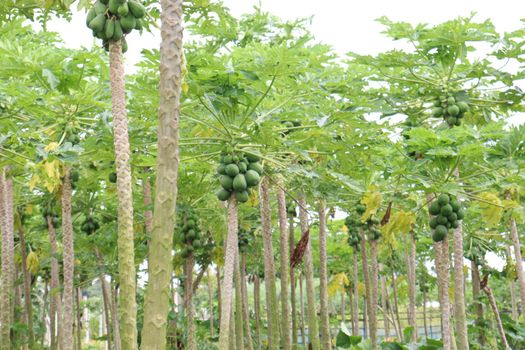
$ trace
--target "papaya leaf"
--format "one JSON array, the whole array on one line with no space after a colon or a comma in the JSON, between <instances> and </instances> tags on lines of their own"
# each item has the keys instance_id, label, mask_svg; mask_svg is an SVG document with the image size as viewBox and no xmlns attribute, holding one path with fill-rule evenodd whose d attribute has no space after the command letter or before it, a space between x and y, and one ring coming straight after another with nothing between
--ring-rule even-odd
<instances>
[{"instance_id":1,"label":"papaya leaf","mask_svg":"<svg viewBox=\"0 0 525 350\"><path fill-rule=\"evenodd\" d=\"M490 192L482 192L478 197L480 200L479 206L481 210L483 216L489 227L496 227L500 223L503 213L504 209L502 206L502 202L496 193Z\"/></svg>"},{"instance_id":2,"label":"papaya leaf","mask_svg":"<svg viewBox=\"0 0 525 350\"><path fill-rule=\"evenodd\" d=\"M366 209L365 213L362 215L361 220L362 222L366 222L369 218L376 214L379 209L382 199L382 195L379 191L379 187L376 185L370 185L367 190L361 201L361 203L365 205Z\"/></svg>"}]
</instances>

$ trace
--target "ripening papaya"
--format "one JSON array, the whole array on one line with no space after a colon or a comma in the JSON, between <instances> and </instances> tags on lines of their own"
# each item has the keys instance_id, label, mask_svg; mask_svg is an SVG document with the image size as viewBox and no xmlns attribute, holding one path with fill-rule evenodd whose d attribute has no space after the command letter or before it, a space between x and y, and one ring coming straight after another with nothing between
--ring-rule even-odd
<instances>
[{"instance_id":1,"label":"ripening papaya","mask_svg":"<svg viewBox=\"0 0 525 350\"><path fill-rule=\"evenodd\" d=\"M104 14L98 14L89 24L89 28L93 30L95 32L102 32L104 28L106 20L106 18Z\"/></svg>"},{"instance_id":2,"label":"ripening papaya","mask_svg":"<svg viewBox=\"0 0 525 350\"><path fill-rule=\"evenodd\" d=\"M136 1L132 0L130 0L128 3L129 9L133 16L137 18L141 18L144 17L145 13L145 7L140 3Z\"/></svg>"},{"instance_id":3,"label":"ripening papaya","mask_svg":"<svg viewBox=\"0 0 525 350\"><path fill-rule=\"evenodd\" d=\"M120 20L121 27L123 32L127 34L131 32L135 27L136 23L134 22L136 21L134 17L132 15L128 15L128 16L121 17Z\"/></svg>"}]
</instances>

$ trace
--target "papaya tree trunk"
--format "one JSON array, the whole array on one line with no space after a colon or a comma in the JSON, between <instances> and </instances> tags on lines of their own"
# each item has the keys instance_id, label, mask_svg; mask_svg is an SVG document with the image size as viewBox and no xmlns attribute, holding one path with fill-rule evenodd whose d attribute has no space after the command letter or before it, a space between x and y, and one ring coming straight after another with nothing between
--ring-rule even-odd
<instances>
[{"instance_id":1,"label":"papaya tree trunk","mask_svg":"<svg viewBox=\"0 0 525 350\"><path fill-rule=\"evenodd\" d=\"M346 303L345 296L346 292L344 291L343 291L339 294L341 294L341 320L344 325L346 322ZM343 287L344 289L344 286Z\"/></svg>"},{"instance_id":2,"label":"papaya tree trunk","mask_svg":"<svg viewBox=\"0 0 525 350\"><path fill-rule=\"evenodd\" d=\"M230 318L232 311L233 276L234 272L235 254L238 243L238 211L237 202L235 198L231 197L228 201L228 231L225 246L224 273L221 289L221 314L220 323L219 346L219 350L225 350L229 349L230 339Z\"/></svg>"},{"instance_id":3,"label":"papaya tree trunk","mask_svg":"<svg viewBox=\"0 0 525 350\"><path fill-rule=\"evenodd\" d=\"M372 342L372 347L375 342L375 334L372 340L372 328L371 323L372 319L371 315L372 303L372 299L371 294L372 294L370 282L369 261L367 255L366 241L364 231L362 227L360 227L360 235L362 238L360 243L361 245L361 253L362 263L363 277L365 286L365 290L366 296L365 294L366 304L366 314L368 322L368 331L370 335Z\"/></svg>"},{"instance_id":4,"label":"papaya tree trunk","mask_svg":"<svg viewBox=\"0 0 525 350\"><path fill-rule=\"evenodd\" d=\"M185 260L185 272L186 274L184 282L185 283L184 292L184 308L186 313L187 350L196 350L197 348L194 319L193 298L193 278L194 260L194 256L192 252Z\"/></svg>"},{"instance_id":5,"label":"papaya tree trunk","mask_svg":"<svg viewBox=\"0 0 525 350\"><path fill-rule=\"evenodd\" d=\"M458 348L463 350L468 350L469 348L467 329L467 321L465 307L464 276L463 240L462 223L460 223L459 227L453 230L454 248L454 311L456 343Z\"/></svg>"},{"instance_id":6,"label":"papaya tree trunk","mask_svg":"<svg viewBox=\"0 0 525 350\"><path fill-rule=\"evenodd\" d=\"M76 322L76 340L78 348L78 350L82 350L82 346L81 327L81 317L82 313L81 308L81 288L79 287L77 288L76 289L76 313L77 317Z\"/></svg>"},{"instance_id":7,"label":"papaya tree trunk","mask_svg":"<svg viewBox=\"0 0 525 350\"><path fill-rule=\"evenodd\" d=\"M327 255L327 246L326 239L327 234L326 229L326 203L324 199L320 199L318 204L319 226L319 241L320 277L320 305L321 329L322 349L327 350L331 349L331 339L328 306L328 294L327 287L328 289Z\"/></svg>"},{"instance_id":8,"label":"papaya tree trunk","mask_svg":"<svg viewBox=\"0 0 525 350\"><path fill-rule=\"evenodd\" d=\"M443 350L451 350L451 344L450 305L448 293L449 285L449 280L448 267L446 263L447 259L443 256L448 253L448 242L446 238L444 241L434 243L436 267L438 283L440 287L440 302L441 316L442 330Z\"/></svg>"},{"instance_id":9,"label":"papaya tree trunk","mask_svg":"<svg viewBox=\"0 0 525 350\"><path fill-rule=\"evenodd\" d=\"M491 288L487 285L483 287L483 290L487 296L489 300L489 304L491 307L494 314L499 334L500 334L501 341L502 345L502 349L506 350L510 349L510 348L507 341L505 332L503 326L498 308L493 294Z\"/></svg>"},{"instance_id":10,"label":"papaya tree trunk","mask_svg":"<svg viewBox=\"0 0 525 350\"><path fill-rule=\"evenodd\" d=\"M1 245L2 267L0 297L0 349L4 350L8 350L12 349L11 336L10 331L14 316L12 311L14 299L13 295L15 284L14 239L13 193L13 187L12 180L7 176L8 168L4 166L0 180L0 223L2 236Z\"/></svg>"},{"instance_id":11,"label":"papaya tree trunk","mask_svg":"<svg viewBox=\"0 0 525 350\"><path fill-rule=\"evenodd\" d=\"M249 313L249 308L247 287L246 276L246 254L241 252L241 257L240 276L241 282L242 304L242 311L244 330L246 336L247 348L249 350L253 350L253 340L251 332Z\"/></svg>"},{"instance_id":12,"label":"papaya tree trunk","mask_svg":"<svg viewBox=\"0 0 525 350\"><path fill-rule=\"evenodd\" d=\"M280 328L278 304L275 281L275 275L274 258L272 236L272 223L269 196L269 182L268 177L264 176L261 182L260 189L260 206L263 244L264 256L264 268L266 300L269 340L268 350L277 350L280 346Z\"/></svg>"},{"instance_id":13,"label":"papaya tree trunk","mask_svg":"<svg viewBox=\"0 0 525 350\"><path fill-rule=\"evenodd\" d=\"M308 338L312 348L312 350L319 350L320 346L316 306L315 297L314 280L313 261L312 254L311 241L309 238L304 255L304 268L306 284L307 305L308 319ZM301 230L301 235L309 230L308 216L306 208L306 198L303 192L299 197L299 205L300 209L299 211Z\"/></svg>"},{"instance_id":14,"label":"papaya tree trunk","mask_svg":"<svg viewBox=\"0 0 525 350\"><path fill-rule=\"evenodd\" d=\"M394 302L393 315L393 320L395 324L396 332L396 336L400 339L402 336L402 331L400 319L399 308L398 296L397 289L397 279L394 271L392 269L392 289Z\"/></svg>"},{"instance_id":15,"label":"papaya tree trunk","mask_svg":"<svg viewBox=\"0 0 525 350\"><path fill-rule=\"evenodd\" d=\"M518 320L518 310L516 300L515 289L515 285L514 281L511 276L508 282L509 282L509 287L511 299L511 309L512 319L516 321ZM511 251L509 246L505 247L506 252L506 256L507 266L510 266L512 263Z\"/></svg>"},{"instance_id":16,"label":"papaya tree trunk","mask_svg":"<svg viewBox=\"0 0 525 350\"><path fill-rule=\"evenodd\" d=\"M122 52L122 42L110 42L110 70L112 101L113 127L117 180L118 214L118 237L117 241L118 251L118 266L121 288L119 303L121 334L123 348L127 350L135 350L137 346L136 311L136 278L134 254L133 209L132 186L132 178L130 162L130 149L128 133L128 125L125 96L124 67ZM148 320L146 316L143 329L147 329ZM155 340L163 339L158 333ZM150 280L147 286L155 285Z\"/></svg>"},{"instance_id":17,"label":"papaya tree trunk","mask_svg":"<svg viewBox=\"0 0 525 350\"><path fill-rule=\"evenodd\" d=\"M208 300L210 327L210 337L213 338L214 336L214 315L213 294L213 288L211 275L209 267L207 270L207 278L208 286L207 284L208 296Z\"/></svg>"},{"instance_id":18,"label":"papaya tree trunk","mask_svg":"<svg viewBox=\"0 0 525 350\"><path fill-rule=\"evenodd\" d=\"M358 284L359 280L358 263L358 254L357 247L353 247L353 267L352 265L353 270L353 291L354 295L353 300L354 303L352 315L352 323L353 325L352 329L354 337L359 335L359 297Z\"/></svg>"},{"instance_id":19,"label":"papaya tree trunk","mask_svg":"<svg viewBox=\"0 0 525 350\"><path fill-rule=\"evenodd\" d=\"M232 307L231 312L229 316L229 324L230 322L229 331L229 349L232 350L239 350L236 346L236 338L235 325L234 314L234 310Z\"/></svg>"},{"instance_id":20,"label":"papaya tree trunk","mask_svg":"<svg viewBox=\"0 0 525 350\"><path fill-rule=\"evenodd\" d=\"M292 335L290 331L292 327L289 299L290 270L289 243L289 233L287 229L287 215L284 182L281 176L277 183L277 193L278 213L280 233L280 276L281 288L280 292L281 300L281 331L283 339L283 350L291 350L292 345Z\"/></svg>"},{"instance_id":21,"label":"papaya tree trunk","mask_svg":"<svg viewBox=\"0 0 525 350\"><path fill-rule=\"evenodd\" d=\"M370 316L370 330L372 345L373 350L377 349L377 316L378 294L378 270L377 247L377 240L368 241L370 245L371 275L371 279L370 283L371 291L371 309L369 314Z\"/></svg>"},{"instance_id":22,"label":"papaya tree trunk","mask_svg":"<svg viewBox=\"0 0 525 350\"><path fill-rule=\"evenodd\" d=\"M298 327L297 316L296 293L296 280L295 269L290 267L290 278L291 300L291 310L292 332L292 350L298 350ZM293 217L289 217L289 257L291 256L295 247L295 240L294 221ZM287 265L291 262L288 260Z\"/></svg>"},{"instance_id":23,"label":"papaya tree trunk","mask_svg":"<svg viewBox=\"0 0 525 350\"><path fill-rule=\"evenodd\" d=\"M110 283L108 286L111 291L111 305L110 303L111 310L111 314L113 337L113 341L115 350L120 350L122 347L121 342L119 321L117 307L117 296L118 286L113 287L112 288Z\"/></svg>"},{"instance_id":24,"label":"papaya tree trunk","mask_svg":"<svg viewBox=\"0 0 525 350\"><path fill-rule=\"evenodd\" d=\"M306 340L305 320L304 303L304 298L303 279L304 273L301 273L299 276L300 301L300 314L301 326L300 331L301 329L301 333L302 345L305 349L307 345Z\"/></svg>"},{"instance_id":25,"label":"papaya tree trunk","mask_svg":"<svg viewBox=\"0 0 525 350\"><path fill-rule=\"evenodd\" d=\"M31 350L34 346L33 315L32 301L31 294L31 272L28 268L26 258L27 260L26 248L27 246L25 238L25 234L21 221L18 226L18 234L20 241L21 262L23 275L24 295L24 306L26 321L28 328L28 333L29 347Z\"/></svg>"},{"instance_id":26,"label":"papaya tree trunk","mask_svg":"<svg viewBox=\"0 0 525 350\"><path fill-rule=\"evenodd\" d=\"M385 338L389 338L390 336L390 324L388 320L388 302L386 290L386 284L384 276L381 276L380 279L381 297L381 301L383 312L383 321L385 334Z\"/></svg>"},{"instance_id":27,"label":"papaya tree trunk","mask_svg":"<svg viewBox=\"0 0 525 350\"><path fill-rule=\"evenodd\" d=\"M105 321L106 325L107 341L107 348L112 350L111 341L113 335L111 329L112 323L110 320L111 298L108 288L107 282L103 273L100 273L99 276L102 292L103 301L104 309L103 307Z\"/></svg>"},{"instance_id":28,"label":"papaya tree trunk","mask_svg":"<svg viewBox=\"0 0 525 350\"><path fill-rule=\"evenodd\" d=\"M414 331L412 337L412 342L417 342L418 332L417 324L416 303L416 241L415 232L411 231L409 235L409 253L407 256L407 265L409 304L408 311L408 323L410 327L413 327Z\"/></svg>"},{"instance_id":29,"label":"papaya tree trunk","mask_svg":"<svg viewBox=\"0 0 525 350\"><path fill-rule=\"evenodd\" d=\"M146 232L149 236L153 232L153 218L152 201L151 184L149 176L145 176L143 184L143 200L145 208L144 213L144 219Z\"/></svg>"},{"instance_id":30,"label":"papaya tree trunk","mask_svg":"<svg viewBox=\"0 0 525 350\"><path fill-rule=\"evenodd\" d=\"M50 242L51 266L50 297L50 323L51 345L51 349L54 350L58 348L58 334L60 334L60 317L57 316L61 314L61 312L59 268L57 257L58 253L56 231L53 222L53 217L49 215L46 217L48 225L48 230Z\"/></svg>"},{"instance_id":31,"label":"papaya tree trunk","mask_svg":"<svg viewBox=\"0 0 525 350\"><path fill-rule=\"evenodd\" d=\"M484 323L484 306L481 300L481 291L479 270L477 264L473 261L471 261L472 284L472 288L474 308L475 313L476 317L475 323L478 327L482 327ZM478 332L478 341L481 346L485 346L486 342L485 332L481 331L482 332Z\"/></svg>"},{"instance_id":32,"label":"papaya tree trunk","mask_svg":"<svg viewBox=\"0 0 525 350\"><path fill-rule=\"evenodd\" d=\"M355 330L355 325L353 320L354 312L355 312L354 309L353 291L352 289L348 291L349 297L350 311L351 319L352 335L355 335L356 329Z\"/></svg>"},{"instance_id":33,"label":"papaya tree trunk","mask_svg":"<svg viewBox=\"0 0 525 350\"><path fill-rule=\"evenodd\" d=\"M234 272L235 294L235 307L234 314L235 330L236 338L235 336L236 346L236 350L245 350L244 331L243 319L242 310L243 309L242 302L242 287L240 267L239 250L237 246L235 261Z\"/></svg>"},{"instance_id":34,"label":"papaya tree trunk","mask_svg":"<svg viewBox=\"0 0 525 350\"><path fill-rule=\"evenodd\" d=\"M183 60L183 49L182 45L183 33L183 17L182 0L161 0L161 34L162 40L160 48L160 87L159 116L157 144L158 150L156 170L157 175L155 187L155 203L153 217L153 224L148 261L149 271L149 281L145 296L144 307L144 325L142 333L142 350L161 349L166 348L166 331L170 291L170 281L172 269L172 254L173 232L175 224L179 159L179 126Z\"/></svg>"},{"instance_id":35,"label":"papaya tree trunk","mask_svg":"<svg viewBox=\"0 0 525 350\"><path fill-rule=\"evenodd\" d=\"M74 245L72 215L72 191L70 177L70 170L66 169L63 181L61 198L62 212L62 226L63 248L63 290L62 305L63 309L62 322L62 350L73 350L74 339L73 336L73 330L74 310L73 306L74 288Z\"/></svg>"},{"instance_id":36,"label":"papaya tree trunk","mask_svg":"<svg viewBox=\"0 0 525 350\"><path fill-rule=\"evenodd\" d=\"M515 257L516 268L516 272L518 276L519 290L520 294L521 308L521 315L525 320L525 277L524 273L522 256L521 251L521 246L518 233L515 219L511 217L510 224L510 228L511 238L513 245Z\"/></svg>"},{"instance_id":37,"label":"papaya tree trunk","mask_svg":"<svg viewBox=\"0 0 525 350\"><path fill-rule=\"evenodd\" d=\"M256 335L257 349L260 350L262 349L261 338L261 326L260 311L260 280L259 278L256 274L254 277L254 305L255 313L256 331Z\"/></svg>"},{"instance_id":38,"label":"papaya tree trunk","mask_svg":"<svg viewBox=\"0 0 525 350\"><path fill-rule=\"evenodd\" d=\"M222 296L221 289L221 285L220 270L219 266L216 266L216 271L217 287L217 291L218 311L218 322L220 327L221 317L221 309L222 311L221 304Z\"/></svg>"},{"instance_id":39,"label":"papaya tree trunk","mask_svg":"<svg viewBox=\"0 0 525 350\"><path fill-rule=\"evenodd\" d=\"M423 312L423 319L424 329L425 339L428 338L428 334L427 317L426 312L427 296L426 291L423 291L423 306L422 304Z\"/></svg>"}]
</instances>

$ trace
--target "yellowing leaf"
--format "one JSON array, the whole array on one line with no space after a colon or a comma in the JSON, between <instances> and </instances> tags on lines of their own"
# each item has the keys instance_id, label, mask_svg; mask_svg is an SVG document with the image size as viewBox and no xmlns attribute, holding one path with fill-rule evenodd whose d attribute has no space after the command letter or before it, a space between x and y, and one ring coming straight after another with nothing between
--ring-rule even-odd
<instances>
[{"instance_id":1,"label":"yellowing leaf","mask_svg":"<svg viewBox=\"0 0 525 350\"><path fill-rule=\"evenodd\" d=\"M183 93L186 94L189 90L189 84L188 86L187 82L182 82L182 84L181 88Z\"/></svg>"},{"instance_id":2,"label":"yellowing leaf","mask_svg":"<svg viewBox=\"0 0 525 350\"><path fill-rule=\"evenodd\" d=\"M484 192L479 195L479 205L481 209L483 217L487 223L489 227L495 227L500 223L504 209L502 206L502 202L496 193L490 192Z\"/></svg>"},{"instance_id":3,"label":"yellowing leaf","mask_svg":"<svg viewBox=\"0 0 525 350\"><path fill-rule=\"evenodd\" d=\"M336 293L344 293L345 291L345 287L347 287L350 283L350 282L346 274L342 272L335 275L330 281L327 287L329 297L333 297Z\"/></svg>"},{"instance_id":4,"label":"yellowing leaf","mask_svg":"<svg viewBox=\"0 0 525 350\"><path fill-rule=\"evenodd\" d=\"M40 177L37 173L33 174L30 181L29 182L29 187L30 191L34 191L33 190L39 182L40 181Z\"/></svg>"},{"instance_id":5,"label":"yellowing leaf","mask_svg":"<svg viewBox=\"0 0 525 350\"><path fill-rule=\"evenodd\" d=\"M364 196L360 202L366 206L366 212L362 215L361 220L364 224L370 217L376 214L379 209L382 200L382 196L379 191L379 187L375 185L370 185L367 190Z\"/></svg>"},{"instance_id":6,"label":"yellowing leaf","mask_svg":"<svg viewBox=\"0 0 525 350\"><path fill-rule=\"evenodd\" d=\"M45 146L44 150L49 153L55 151L59 146L60 145L56 142L52 142Z\"/></svg>"},{"instance_id":7,"label":"yellowing leaf","mask_svg":"<svg viewBox=\"0 0 525 350\"><path fill-rule=\"evenodd\" d=\"M412 212L396 211L391 217L389 222L381 228L383 242L388 243L394 250L397 246L397 242L396 235L405 234L409 233L416 221L416 215Z\"/></svg>"},{"instance_id":8,"label":"yellowing leaf","mask_svg":"<svg viewBox=\"0 0 525 350\"><path fill-rule=\"evenodd\" d=\"M34 276L38 271L39 267L39 260L37 255L34 251L30 251L26 258L26 266L27 270L31 272Z\"/></svg>"},{"instance_id":9,"label":"yellowing leaf","mask_svg":"<svg viewBox=\"0 0 525 350\"><path fill-rule=\"evenodd\" d=\"M341 230L343 233L347 233L348 231L348 227L345 225L343 225L341 229Z\"/></svg>"}]
</instances>

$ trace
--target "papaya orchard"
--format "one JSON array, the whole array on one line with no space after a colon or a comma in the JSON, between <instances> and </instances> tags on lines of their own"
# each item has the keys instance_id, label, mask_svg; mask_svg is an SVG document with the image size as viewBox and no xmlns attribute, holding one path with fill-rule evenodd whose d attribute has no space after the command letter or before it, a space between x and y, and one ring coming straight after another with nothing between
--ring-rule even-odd
<instances>
[{"instance_id":1,"label":"papaya orchard","mask_svg":"<svg viewBox=\"0 0 525 350\"><path fill-rule=\"evenodd\" d=\"M394 49L368 55L337 50L314 38L309 19L283 20L257 7L239 18L219 1L82 0L71 2L52 0L44 3L25 1L0 4L0 220L1 242L0 301L0 349L217 349L221 350L370 349L525 349L525 278L521 243L525 222L524 200L525 128L523 82L524 26L502 32L489 19L472 15L435 24L395 22L383 16L377 20ZM91 48L70 48L48 24L63 22L74 32L78 15L84 32L97 43ZM142 50L136 64L134 55L147 40L160 36L160 47Z\"/></svg>"}]
</instances>

